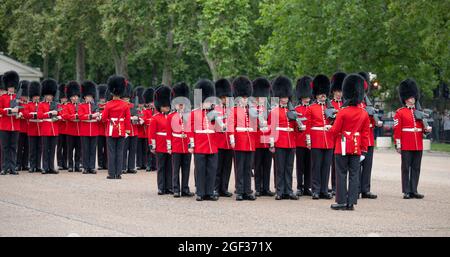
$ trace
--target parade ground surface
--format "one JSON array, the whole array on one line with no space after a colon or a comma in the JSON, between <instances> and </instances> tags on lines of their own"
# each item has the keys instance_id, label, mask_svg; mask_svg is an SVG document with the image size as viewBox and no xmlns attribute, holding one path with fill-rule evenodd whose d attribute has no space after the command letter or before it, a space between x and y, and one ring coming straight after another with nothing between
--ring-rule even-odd
<instances>
[{"instance_id":1,"label":"parade ground surface","mask_svg":"<svg viewBox=\"0 0 450 257\"><path fill-rule=\"evenodd\" d=\"M186 198L176 199L168 195L158 197L156 186L156 172L149 173L141 171L134 175L124 175L122 180L106 180L106 171L102 171L95 175L85 175L64 171L58 175L31 174L23 172L18 176L0 176L0 236L257 236L429 236L450 236L450 155L445 153L425 153L423 157L419 191L426 195L423 200L402 200L400 176L400 155L391 150L379 150L375 152L372 189L379 197L375 200L360 199L355 211L334 211L330 209L331 200L322 200L314 201L309 197L301 197L299 201L288 200L276 201L272 198L263 197L252 202L248 201L238 202L234 198L222 198L217 202L208 201L196 202L194 198ZM234 188L234 179L232 175L230 188ZM191 190L194 190L194 182L191 175Z\"/></svg>"}]
</instances>

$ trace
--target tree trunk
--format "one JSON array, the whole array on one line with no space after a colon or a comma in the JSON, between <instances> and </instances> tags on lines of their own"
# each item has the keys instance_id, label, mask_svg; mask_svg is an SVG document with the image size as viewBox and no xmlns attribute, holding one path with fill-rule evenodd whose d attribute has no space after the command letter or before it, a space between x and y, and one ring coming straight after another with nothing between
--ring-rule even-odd
<instances>
[{"instance_id":1,"label":"tree trunk","mask_svg":"<svg viewBox=\"0 0 450 257\"><path fill-rule=\"evenodd\" d=\"M43 57L43 75L44 79L48 79L49 75L49 57L48 53L45 53Z\"/></svg>"},{"instance_id":2,"label":"tree trunk","mask_svg":"<svg viewBox=\"0 0 450 257\"><path fill-rule=\"evenodd\" d=\"M173 55L174 34L172 29L173 27L173 16L170 16L170 23L166 37L166 41L167 45L165 57L164 65L163 69L162 84L167 86L171 86L172 82L172 78L173 74L172 67L173 58L174 54Z\"/></svg>"},{"instance_id":3,"label":"tree trunk","mask_svg":"<svg viewBox=\"0 0 450 257\"><path fill-rule=\"evenodd\" d=\"M152 77L151 86L156 86L158 82L158 68L157 63L153 63L152 66Z\"/></svg>"},{"instance_id":4,"label":"tree trunk","mask_svg":"<svg viewBox=\"0 0 450 257\"><path fill-rule=\"evenodd\" d=\"M60 80L60 73L62 65L61 60L61 53L58 53L56 58L54 72L54 79L59 82Z\"/></svg>"},{"instance_id":5,"label":"tree trunk","mask_svg":"<svg viewBox=\"0 0 450 257\"><path fill-rule=\"evenodd\" d=\"M119 53L116 48L117 47L113 47L112 51L114 60L115 68L116 75L120 75L125 77L128 81L129 78L128 71L128 55L126 50L123 51Z\"/></svg>"},{"instance_id":6,"label":"tree trunk","mask_svg":"<svg viewBox=\"0 0 450 257\"><path fill-rule=\"evenodd\" d=\"M85 78L85 47L84 42L80 40L80 41L77 42L76 49L76 80L81 83Z\"/></svg>"},{"instance_id":7,"label":"tree trunk","mask_svg":"<svg viewBox=\"0 0 450 257\"><path fill-rule=\"evenodd\" d=\"M208 65L213 78L213 81L215 81L219 79L219 75L217 71L217 67L216 63L210 56L208 43L206 41L202 41L201 43L202 45L202 52Z\"/></svg>"}]
</instances>

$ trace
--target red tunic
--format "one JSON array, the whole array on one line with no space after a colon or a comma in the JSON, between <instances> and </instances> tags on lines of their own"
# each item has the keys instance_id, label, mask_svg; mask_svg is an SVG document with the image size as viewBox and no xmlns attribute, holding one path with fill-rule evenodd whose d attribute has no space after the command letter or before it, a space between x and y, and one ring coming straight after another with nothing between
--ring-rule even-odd
<instances>
[{"instance_id":1,"label":"red tunic","mask_svg":"<svg viewBox=\"0 0 450 257\"><path fill-rule=\"evenodd\" d=\"M106 123L103 121L99 121L97 122L98 130L98 136L105 136L106 134ZM107 103L103 103L98 105L101 111L103 110L106 104Z\"/></svg>"},{"instance_id":2,"label":"red tunic","mask_svg":"<svg viewBox=\"0 0 450 257\"><path fill-rule=\"evenodd\" d=\"M41 136L58 136L59 134L58 129L59 127L56 121L57 120L52 120L50 114L46 114L50 111L50 103L46 102L41 102L38 107L38 119L40 119L44 122L41 123Z\"/></svg>"},{"instance_id":3,"label":"red tunic","mask_svg":"<svg viewBox=\"0 0 450 257\"><path fill-rule=\"evenodd\" d=\"M149 144L153 145L153 149L154 149L159 153L168 153L167 148L167 136L168 128L167 130L168 124L167 120L169 115L161 113L156 113L153 117L150 124L149 137Z\"/></svg>"},{"instance_id":4,"label":"red tunic","mask_svg":"<svg viewBox=\"0 0 450 257\"><path fill-rule=\"evenodd\" d=\"M16 116L14 115L8 115L8 110L6 110L6 108L10 108L10 104L11 100L14 100L16 96L15 94L9 95L10 94L5 94L1 96L0 97L0 130L5 131L20 131L20 119L16 118Z\"/></svg>"},{"instance_id":5,"label":"red tunic","mask_svg":"<svg viewBox=\"0 0 450 257\"><path fill-rule=\"evenodd\" d=\"M173 153L184 153L182 154L188 153L188 149L189 139L187 133L190 129L188 120L184 120L179 112L174 112L168 115L167 122L167 142L171 145ZM188 115L187 113L183 115Z\"/></svg>"},{"instance_id":6,"label":"red tunic","mask_svg":"<svg viewBox=\"0 0 450 257\"><path fill-rule=\"evenodd\" d=\"M215 133L217 145L219 149L228 149L228 150L232 149L231 145L232 137L234 141L234 137L233 130L232 128L234 123L232 118L227 118L230 116L226 113L227 111L226 107L222 106L216 106L215 109L223 118L224 116L223 123L227 124L227 128L225 132L221 132L223 131L217 126L215 127L216 135Z\"/></svg>"},{"instance_id":7,"label":"red tunic","mask_svg":"<svg viewBox=\"0 0 450 257\"><path fill-rule=\"evenodd\" d=\"M257 149L260 148L268 148L270 147L269 142L270 144L270 129L268 126L268 121L264 121L267 123L267 127L263 127L263 131L262 129L259 125L257 128L257 131L255 135L255 146ZM265 106L261 106L257 105L256 108L258 112L259 113L263 113L267 112ZM257 120L258 124L260 123L259 117Z\"/></svg>"},{"instance_id":8,"label":"red tunic","mask_svg":"<svg viewBox=\"0 0 450 257\"><path fill-rule=\"evenodd\" d=\"M248 108L244 108L239 106L233 107L234 126L234 130L235 146L234 150L239 151L255 151L255 137L257 127L256 120L250 118Z\"/></svg>"},{"instance_id":9,"label":"red tunic","mask_svg":"<svg viewBox=\"0 0 450 257\"><path fill-rule=\"evenodd\" d=\"M218 153L218 148L216 134L215 129L215 125L206 118L207 110L199 108L192 110L189 118L191 131L187 134L189 134L190 143L194 143L194 154L214 154Z\"/></svg>"},{"instance_id":10,"label":"red tunic","mask_svg":"<svg viewBox=\"0 0 450 257\"><path fill-rule=\"evenodd\" d=\"M272 109L269 115L268 122L269 120L271 135L271 141L273 141L276 148L296 148L296 131L295 133L296 128L295 121L289 121L287 115L288 109L281 107L277 107Z\"/></svg>"},{"instance_id":11,"label":"red tunic","mask_svg":"<svg viewBox=\"0 0 450 257\"><path fill-rule=\"evenodd\" d=\"M92 115L93 114L92 109L92 105L88 103L83 103L79 105L79 110L80 128L81 128L80 135L81 136L95 137L98 136L98 122L97 118L93 118Z\"/></svg>"},{"instance_id":12,"label":"red tunic","mask_svg":"<svg viewBox=\"0 0 450 257\"><path fill-rule=\"evenodd\" d=\"M67 122L66 125L66 131L67 135L74 136L80 136L81 134L80 122L79 117L79 104L68 103L64 109L62 111L61 115L63 119Z\"/></svg>"},{"instance_id":13,"label":"red tunic","mask_svg":"<svg viewBox=\"0 0 450 257\"><path fill-rule=\"evenodd\" d=\"M296 146L305 148L307 147L306 138L306 130L300 131L298 130L295 132L296 136ZM309 105L298 105L295 109L297 113L301 114L302 117L306 117L306 112L309 107ZM303 125L307 126L306 125L306 121L303 121Z\"/></svg>"},{"instance_id":14,"label":"red tunic","mask_svg":"<svg viewBox=\"0 0 450 257\"><path fill-rule=\"evenodd\" d=\"M326 105L316 103L313 104L307 109L306 114L307 121L306 122L306 135L310 137L311 141L311 148L326 149L334 149L334 143L333 138L330 132L326 131L324 127L327 125L330 125L330 121L325 117L324 110L326 109Z\"/></svg>"},{"instance_id":15,"label":"red tunic","mask_svg":"<svg viewBox=\"0 0 450 257\"><path fill-rule=\"evenodd\" d=\"M39 107L39 103L30 102L24 106L24 108L22 111L24 118L27 119L28 123L28 135L31 136L41 136L41 126L42 120L37 119L37 115Z\"/></svg>"},{"instance_id":16,"label":"red tunic","mask_svg":"<svg viewBox=\"0 0 450 257\"><path fill-rule=\"evenodd\" d=\"M65 135L67 134L66 130L67 126L67 121L66 121L63 119L57 122L59 128L58 128L60 136L61 135ZM64 109L66 108L67 104L67 103L63 104L59 104L58 106L58 109L60 109L60 112L61 114L64 113Z\"/></svg>"},{"instance_id":17,"label":"red tunic","mask_svg":"<svg viewBox=\"0 0 450 257\"><path fill-rule=\"evenodd\" d=\"M121 137L125 137L126 131L131 131L130 113L130 109L128 103L122 100L111 100L106 104L105 108L102 113L102 119L106 124L106 136L116 138Z\"/></svg>"},{"instance_id":18,"label":"red tunic","mask_svg":"<svg viewBox=\"0 0 450 257\"><path fill-rule=\"evenodd\" d=\"M400 148L401 150L414 151L423 151L423 134L425 133L424 128L423 122L416 120L414 116L414 112L415 108L402 107L396 111L394 118L394 138L397 148Z\"/></svg>"}]
</instances>

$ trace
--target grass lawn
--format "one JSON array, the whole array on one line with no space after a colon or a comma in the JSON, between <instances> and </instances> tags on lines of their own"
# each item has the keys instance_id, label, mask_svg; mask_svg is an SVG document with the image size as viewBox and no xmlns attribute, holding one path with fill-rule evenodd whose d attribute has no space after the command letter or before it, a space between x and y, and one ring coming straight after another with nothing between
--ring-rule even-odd
<instances>
[{"instance_id":1,"label":"grass lawn","mask_svg":"<svg viewBox=\"0 0 450 257\"><path fill-rule=\"evenodd\" d=\"M450 144L438 143L432 143L431 146L431 150L433 151L450 152Z\"/></svg>"}]
</instances>

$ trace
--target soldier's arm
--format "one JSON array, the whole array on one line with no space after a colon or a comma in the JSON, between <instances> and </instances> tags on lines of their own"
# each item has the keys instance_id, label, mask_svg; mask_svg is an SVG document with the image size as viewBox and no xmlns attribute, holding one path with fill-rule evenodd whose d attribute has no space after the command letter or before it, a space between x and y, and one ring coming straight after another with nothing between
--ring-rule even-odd
<instances>
[{"instance_id":1,"label":"soldier's arm","mask_svg":"<svg viewBox=\"0 0 450 257\"><path fill-rule=\"evenodd\" d=\"M125 116L124 120L125 126L125 131L128 135L131 131L131 116L130 109L127 107L125 111Z\"/></svg>"},{"instance_id":2,"label":"soldier's arm","mask_svg":"<svg viewBox=\"0 0 450 257\"><path fill-rule=\"evenodd\" d=\"M395 147L400 150L402 142L401 141L401 136L402 130L401 132L402 126L401 115L400 111L397 111L394 117L394 121L393 132Z\"/></svg>"},{"instance_id":3,"label":"soldier's arm","mask_svg":"<svg viewBox=\"0 0 450 257\"><path fill-rule=\"evenodd\" d=\"M363 122L361 132L361 151L365 153L368 151L369 140L370 132L370 119L367 113L368 112L364 112L365 117L366 116Z\"/></svg>"}]
</instances>

